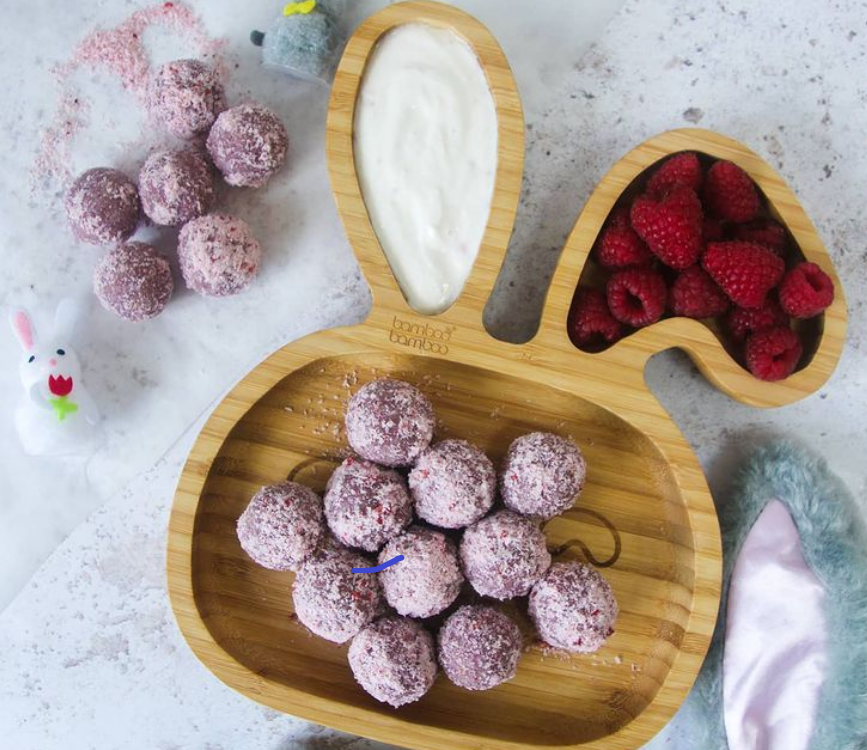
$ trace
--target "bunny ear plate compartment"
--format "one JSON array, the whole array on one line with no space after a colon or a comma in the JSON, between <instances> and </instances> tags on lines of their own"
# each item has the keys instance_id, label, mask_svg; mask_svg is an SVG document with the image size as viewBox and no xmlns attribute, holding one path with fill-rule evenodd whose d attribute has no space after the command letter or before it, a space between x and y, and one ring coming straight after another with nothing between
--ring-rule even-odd
<instances>
[{"instance_id":1,"label":"bunny ear plate compartment","mask_svg":"<svg viewBox=\"0 0 867 750\"><path fill-rule=\"evenodd\" d=\"M336 75L327 121L327 165L342 222L374 297L373 309L363 325L318 333L283 347L249 373L216 408L197 440L180 479L170 521L168 547L169 591L179 626L195 654L223 682L247 696L276 709L347 732L411 748L575 748L629 750L641 747L670 720L690 689L707 651L719 607L721 566L719 529L715 509L698 461L678 429L644 382L644 365L653 352L676 344L636 335L600 355L578 352L566 334L566 318L583 262L619 190L601 185L571 236L548 301L542 328L534 341L518 346L494 340L485 330L481 316L508 246L521 189L524 125L519 97L507 60L488 29L454 7L432 2L394 4L361 24L349 42ZM579 538L602 557L612 550L611 526L619 538L622 552L606 573L622 610L616 632L597 655L558 656L533 647L522 657L516 678L490 691L470 694L441 678L423 700L395 711L376 702L354 682L343 648L314 637L294 618L290 591L294 575L259 568L243 553L234 531L239 516L257 489L290 476L320 492L346 447L341 425L346 401L360 385L387 375L418 385L433 401L440 421L439 438L461 437L474 441L498 463L515 436L539 430L573 436L587 458L588 476L579 506L598 514L568 513L545 528L551 547ZM353 136L356 103L367 60L380 37L405 23L425 23L455 31L476 53L491 89L498 120L497 171L491 210L477 259L458 301L443 314L422 317L409 307L391 271L370 220L356 173ZM765 404L774 400L765 389L750 397L752 380L739 374L712 378L738 398ZM717 375L725 354L715 337L684 328L718 347L703 358L710 374ZM832 363L820 349L811 366L826 368ZM800 396L819 385L818 379L801 382ZM825 334L839 335L832 313ZM785 387L775 401L791 400L792 392ZM620 171L640 169L630 162Z\"/></svg>"}]
</instances>

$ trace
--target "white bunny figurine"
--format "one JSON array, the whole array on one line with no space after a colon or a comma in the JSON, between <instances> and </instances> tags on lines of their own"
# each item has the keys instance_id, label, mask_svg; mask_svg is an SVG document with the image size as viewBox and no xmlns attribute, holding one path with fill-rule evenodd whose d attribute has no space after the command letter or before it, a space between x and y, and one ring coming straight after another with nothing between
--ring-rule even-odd
<instances>
[{"instance_id":1,"label":"white bunny figurine","mask_svg":"<svg viewBox=\"0 0 867 750\"><path fill-rule=\"evenodd\" d=\"M92 445L99 416L95 403L83 385L79 358L73 349L70 340L79 316L79 309L73 300L65 299L58 304L52 336L43 342L38 337L30 315L23 309L12 309L10 316L11 326L24 352L20 366L20 375L26 394L16 413L16 426L24 451L31 455L56 455L85 452Z\"/></svg>"}]
</instances>

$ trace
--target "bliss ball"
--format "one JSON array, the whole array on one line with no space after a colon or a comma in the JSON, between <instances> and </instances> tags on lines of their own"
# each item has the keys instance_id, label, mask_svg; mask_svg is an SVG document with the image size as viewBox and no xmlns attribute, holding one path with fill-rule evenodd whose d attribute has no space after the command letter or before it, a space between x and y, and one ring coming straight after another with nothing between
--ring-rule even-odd
<instances>
[{"instance_id":1,"label":"bliss ball","mask_svg":"<svg viewBox=\"0 0 867 750\"><path fill-rule=\"evenodd\" d=\"M418 526L412 526L404 533L388 542L379 555L379 565L399 555L403 555L405 559L379 572L380 580L386 600L398 613L409 617L425 618L438 614L451 605L459 595L464 579L459 566L457 551L453 542L441 533Z\"/></svg>"},{"instance_id":2,"label":"bliss ball","mask_svg":"<svg viewBox=\"0 0 867 750\"><path fill-rule=\"evenodd\" d=\"M178 255L182 275L188 287L204 296L222 297L236 294L245 290L257 275L261 259L261 249L248 224L242 220L229 215L214 213L192 220L184 226L179 235Z\"/></svg>"},{"instance_id":3,"label":"bliss ball","mask_svg":"<svg viewBox=\"0 0 867 750\"><path fill-rule=\"evenodd\" d=\"M494 607L481 605L468 605L460 608L448 618L438 634L438 649L439 663L446 675L455 685L470 690L488 690L515 677L523 643L519 628L509 617Z\"/></svg>"},{"instance_id":4,"label":"bliss ball","mask_svg":"<svg viewBox=\"0 0 867 750\"><path fill-rule=\"evenodd\" d=\"M146 160L139 175L139 185L142 207L146 215L156 224L162 226L177 226L204 215L210 210L215 198L215 186L210 167L202 155L192 150L155 152Z\"/></svg>"},{"instance_id":5,"label":"bliss ball","mask_svg":"<svg viewBox=\"0 0 867 750\"><path fill-rule=\"evenodd\" d=\"M65 197L65 208L69 225L76 238L83 242L96 245L122 242L132 236L138 226L140 215L140 202L138 190L131 179L117 169L97 168L86 171L73 182Z\"/></svg>"},{"instance_id":6,"label":"bliss ball","mask_svg":"<svg viewBox=\"0 0 867 750\"><path fill-rule=\"evenodd\" d=\"M288 147L288 138L285 127L276 114L258 105L244 104L225 111L217 119L207 139L207 148L213 161L229 185L243 187L260 187L265 185L271 177L285 163Z\"/></svg>"},{"instance_id":7,"label":"bliss ball","mask_svg":"<svg viewBox=\"0 0 867 750\"><path fill-rule=\"evenodd\" d=\"M554 434L537 432L516 439L509 448L500 478L500 492L505 505L512 510L537 520L547 520L562 513L573 506L584 485L586 473L586 463L580 450L573 442Z\"/></svg>"},{"instance_id":8,"label":"bliss ball","mask_svg":"<svg viewBox=\"0 0 867 750\"><path fill-rule=\"evenodd\" d=\"M263 487L251 500L237 522L237 535L242 548L257 564L269 569L284 571L289 570L294 571L314 552L325 533L320 499L313 491L302 485L288 481Z\"/></svg>"},{"instance_id":9,"label":"bliss ball","mask_svg":"<svg viewBox=\"0 0 867 750\"><path fill-rule=\"evenodd\" d=\"M105 309L130 322L139 322L153 318L161 313L171 299L174 284L168 259L151 246L140 242L131 242L116 247L101 259L94 270L93 283L94 292Z\"/></svg>"},{"instance_id":10,"label":"bliss ball","mask_svg":"<svg viewBox=\"0 0 867 750\"><path fill-rule=\"evenodd\" d=\"M422 626L410 619L392 616L380 618L366 627L353 639L348 651L348 660L354 676L363 689L377 700L396 708L417 701L427 693L435 682L437 670L433 637Z\"/></svg>"},{"instance_id":11,"label":"bliss ball","mask_svg":"<svg viewBox=\"0 0 867 750\"><path fill-rule=\"evenodd\" d=\"M388 466L409 466L429 445L433 436L435 421L434 409L429 399L413 386L401 381L385 378L373 381L363 387L350 399L346 413L346 433L348 441L354 450L366 459Z\"/></svg>"},{"instance_id":12,"label":"bliss ball","mask_svg":"<svg viewBox=\"0 0 867 750\"><path fill-rule=\"evenodd\" d=\"M526 595L535 583L540 580L551 565L551 557L547 549L545 536L535 523L525 517L504 509L475 523L464 532L460 547L460 556L464 573L475 590L481 595L503 600Z\"/></svg>"},{"instance_id":13,"label":"bliss ball","mask_svg":"<svg viewBox=\"0 0 867 750\"><path fill-rule=\"evenodd\" d=\"M381 608L381 589L377 576L372 574L353 573L352 568L373 566L372 561L363 555L339 547L334 546L316 552L301 565L294 581L292 593L295 612L300 622L316 635L335 643L342 644L354 637L359 631L375 619Z\"/></svg>"},{"instance_id":14,"label":"bliss ball","mask_svg":"<svg viewBox=\"0 0 867 750\"><path fill-rule=\"evenodd\" d=\"M226 107L225 95L217 74L212 68L197 60L185 59L166 63L157 70L150 80L147 95L147 106L152 118L171 134L179 138L188 139L208 131L217 117Z\"/></svg>"},{"instance_id":15,"label":"bliss ball","mask_svg":"<svg viewBox=\"0 0 867 750\"><path fill-rule=\"evenodd\" d=\"M417 515L429 523L443 528L456 529L470 525L484 516L493 505L496 488L496 474L492 463L480 449L465 440L446 440L432 446L421 454L409 476L409 483Z\"/></svg>"},{"instance_id":16,"label":"bliss ball","mask_svg":"<svg viewBox=\"0 0 867 750\"><path fill-rule=\"evenodd\" d=\"M570 652L591 653L597 651L614 631L614 626L618 613L618 606L610 585L593 567L576 561L553 564L543 579L536 584L530 594L528 611L541 638L550 645Z\"/></svg>"},{"instance_id":17,"label":"bliss ball","mask_svg":"<svg viewBox=\"0 0 867 750\"><path fill-rule=\"evenodd\" d=\"M412 503L404 480L396 471L381 467L368 461L351 457L345 460L333 473L328 483L324 500L327 523L335 537L344 545L372 552L378 550L383 544L406 528L412 520Z\"/></svg>"}]
</instances>

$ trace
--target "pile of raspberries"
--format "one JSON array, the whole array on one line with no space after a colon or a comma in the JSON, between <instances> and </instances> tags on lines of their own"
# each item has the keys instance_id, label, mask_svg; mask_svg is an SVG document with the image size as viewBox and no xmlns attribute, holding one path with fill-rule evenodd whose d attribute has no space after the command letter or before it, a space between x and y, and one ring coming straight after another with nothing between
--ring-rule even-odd
<instances>
[{"instance_id":1,"label":"pile of raspberries","mask_svg":"<svg viewBox=\"0 0 867 750\"><path fill-rule=\"evenodd\" d=\"M718 320L715 328L727 336L729 348L756 378L769 381L785 379L795 370L803 355L803 346L790 321L819 316L834 300L834 286L830 277L815 263L803 262L785 228L769 216L764 199L748 174L733 162L718 160L706 170L695 153L683 152L669 158L651 174L643 194L613 210L593 249L596 262L608 275L604 290L579 285L570 313L569 334L577 347L595 352L635 330L653 324L666 315Z\"/></svg>"}]
</instances>

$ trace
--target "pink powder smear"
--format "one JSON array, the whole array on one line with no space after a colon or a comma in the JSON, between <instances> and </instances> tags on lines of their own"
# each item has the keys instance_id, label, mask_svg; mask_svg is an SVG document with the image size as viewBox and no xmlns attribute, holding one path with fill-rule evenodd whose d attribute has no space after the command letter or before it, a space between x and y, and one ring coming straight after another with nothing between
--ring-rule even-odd
<instances>
[{"instance_id":1,"label":"pink powder smear","mask_svg":"<svg viewBox=\"0 0 867 750\"><path fill-rule=\"evenodd\" d=\"M90 110L90 103L75 92L71 80L74 73L80 69L103 70L117 77L143 109L151 70L150 59L143 42L144 33L152 27L161 27L182 37L191 47L180 57L201 57L209 60L223 81L228 77L223 55L227 42L223 39L215 40L208 36L200 18L188 7L180 3L166 2L136 12L114 29L95 29L78 44L70 60L56 66L54 71L61 94L59 106L51 123L45 131L33 171L34 182L56 180L64 185L71 180L71 152L74 138L86 124Z\"/></svg>"}]
</instances>

